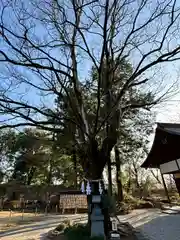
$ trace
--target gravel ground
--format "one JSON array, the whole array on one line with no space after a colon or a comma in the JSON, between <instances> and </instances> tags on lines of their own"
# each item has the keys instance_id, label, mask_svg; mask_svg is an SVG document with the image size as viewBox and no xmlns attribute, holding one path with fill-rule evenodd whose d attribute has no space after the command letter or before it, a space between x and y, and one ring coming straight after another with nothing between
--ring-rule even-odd
<instances>
[{"instance_id":1,"label":"gravel ground","mask_svg":"<svg viewBox=\"0 0 180 240\"><path fill-rule=\"evenodd\" d=\"M81 214L77 214L77 215L53 215L49 215L43 220L39 222L35 222L31 224L22 225L17 227L13 229L10 229L6 231L2 232L0 232L0 239L5 240L36 240L43 239L43 236L49 231L53 229L61 222L66 219L73 220L71 221L76 221L80 222L86 216Z\"/></svg>"},{"instance_id":2,"label":"gravel ground","mask_svg":"<svg viewBox=\"0 0 180 240\"><path fill-rule=\"evenodd\" d=\"M168 211L162 213L159 209L143 209L139 210L135 210L130 214L118 217L122 221L128 222L136 228L138 240L180 240L180 214L175 214L172 210ZM44 234L50 230L55 228L64 218L64 217L78 222L87 216L78 214L76 215L68 215L63 217L56 215L52 216L47 219L40 222L35 223L21 226L13 230L9 230L3 233L0 233L0 239L5 240L39 240L43 238ZM180 210L176 208L175 210Z\"/></svg>"},{"instance_id":3,"label":"gravel ground","mask_svg":"<svg viewBox=\"0 0 180 240\"><path fill-rule=\"evenodd\" d=\"M120 216L120 220L125 221L127 221L135 227L137 231L137 234L138 240L179 240L180 238L180 214L177 214L180 209L178 207L162 212L158 209L136 210L132 213L127 216L124 217Z\"/></svg>"},{"instance_id":4,"label":"gravel ground","mask_svg":"<svg viewBox=\"0 0 180 240\"><path fill-rule=\"evenodd\" d=\"M153 240L179 240L180 238L180 216L176 215L172 216L163 216L159 218L153 220L148 223L144 224L140 229L141 229L143 235L144 235L144 239ZM143 236L141 238L143 240Z\"/></svg>"}]
</instances>

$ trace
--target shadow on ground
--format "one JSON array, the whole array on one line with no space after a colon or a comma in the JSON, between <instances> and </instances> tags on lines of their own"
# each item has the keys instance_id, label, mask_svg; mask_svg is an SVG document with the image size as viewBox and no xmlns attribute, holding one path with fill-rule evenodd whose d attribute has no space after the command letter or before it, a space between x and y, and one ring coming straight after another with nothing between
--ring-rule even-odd
<instances>
[{"instance_id":1,"label":"shadow on ground","mask_svg":"<svg viewBox=\"0 0 180 240\"><path fill-rule=\"evenodd\" d=\"M177 211L175 211L176 214L170 213L172 214L163 213L158 209L146 209L144 210L135 210L130 214L122 216L119 216L120 221L128 222L132 225L145 236L145 239L156 240L180 240L180 214L177 214ZM35 235L39 235L43 234L51 229L55 228L57 225L65 219L67 219L78 222L87 221L87 215L80 216L76 215L72 216L60 216L54 215L56 216L50 216L46 219L42 221L27 225L21 226L15 229L5 231L0 233L0 238L11 236L7 239L13 239L23 234L27 236L33 235L34 230Z\"/></svg>"},{"instance_id":2,"label":"shadow on ground","mask_svg":"<svg viewBox=\"0 0 180 240\"><path fill-rule=\"evenodd\" d=\"M36 224L28 226L25 226L11 230L4 231L0 233L0 237L7 236L9 236L19 234L31 232L37 230L54 227L56 227L58 224L57 220L55 221L50 222L52 223L46 223L38 225L38 228Z\"/></svg>"},{"instance_id":3,"label":"shadow on ground","mask_svg":"<svg viewBox=\"0 0 180 240\"><path fill-rule=\"evenodd\" d=\"M179 240L180 238L180 215L174 214L169 214L171 215L161 216L157 217L153 219L148 219L144 218L143 220L147 222L143 223L137 227L137 230L140 230L145 239L154 240Z\"/></svg>"},{"instance_id":4,"label":"shadow on ground","mask_svg":"<svg viewBox=\"0 0 180 240\"><path fill-rule=\"evenodd\" d=\"M28 233L35 231L37 231L41 232L42 228L44 230L53 228L57 227L58 224L64 220L68 219L68 216L64 216L58 217L57 215L55 216L49 216L51 217L41 222L31 224L22 226L11 230L10 229L2 232L0 234L0 238L3 237L10 236L14 236L20 234L26 233L28 236ZM73 219L72 216L69 219L73 221L85 221L87 218L87 216L78 216L74 215Z\"/></svg>"}]
</instances>

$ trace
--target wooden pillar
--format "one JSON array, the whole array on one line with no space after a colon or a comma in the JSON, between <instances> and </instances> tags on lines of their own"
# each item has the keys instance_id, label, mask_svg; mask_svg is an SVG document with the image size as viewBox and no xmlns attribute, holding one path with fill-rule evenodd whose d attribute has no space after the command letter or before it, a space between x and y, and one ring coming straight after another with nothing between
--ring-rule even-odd
<instances>
[{"instance_id":1,"label":"wooden pillar","mask_svg":"<svg viewBox=\"0 0 180 240\"><path fill-rule=\"evenodd\" d=\"M165 193L170 204L171 202L170 197L169 196L167 187L165 182L164 177L160 169L163 185L165 190Z\"/></svg>"},{"instance_id":2,"label":"wooden pillar","mask_svg":"<svg viewBox=\"0 0 180 240\"><path fill-rule=\"evenodd\" d=\"M176 186L177 189L180 196L180 173L177 173L173 175L173 176Z\"/></svg>"}]
</instances>

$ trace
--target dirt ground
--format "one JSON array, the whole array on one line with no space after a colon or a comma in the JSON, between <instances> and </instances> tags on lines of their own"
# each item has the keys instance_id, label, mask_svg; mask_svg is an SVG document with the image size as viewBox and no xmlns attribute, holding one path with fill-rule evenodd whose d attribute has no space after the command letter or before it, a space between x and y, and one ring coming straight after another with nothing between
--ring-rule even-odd
<instances>
[{"instance_id":1,"label":"dirt ground","mask_svg":"<svg viewBox=\"0 0 180 240\"><path fill-rule=\"evenodd\" d=\"M65 220L70 220L77 223L84 223L88 220L86 214L80 215L79 214L75 215L52 215L48 214L48 216L40 218L40 221L34 222L32 223L22 224L13 228L7 229L1 232L0 233L0 239L5 240L43 240L49 231L51 231L56 228L58 224L59 224ZM127 222L135 228L137 233L143 231L148 237L152 235L156 231L151 231L152 224L155 228L157 224L157 236L162 229L166 230L165 235L161 239L165 240L174 239L169 237L168 232L172 232L174 235L176 227L179 230L179 225L180 221L175 219L176 215L178 218L178 214L170 216L166 213L164 213L159 209L138 209L131 212L131 214L118 216L119 220L125 223ZM7 221L8 217L7 213L2 213L1 211L0 216L0 221L2 225L3 219ZM161 219L165 218L170 218L170 223L173 221L173 225L168 222L167 226L164 227L164 223ZM134 236L130 236L125 238L121 237L122 240L138 240ZM35 217L31 215L33 214L28 214L27 219L31 219ZM179 232L175 235L179 238ZM18 219L20 214L15 214L14 217L18 215ZM60 240L64 240L63 238L59 239ZM158 237L153 239L159 239ZM59 240L57 238L53 240ZM154 223L155 220L155 225Z\"/></svg>"},{"instance_id":2,"label":"dirt ground","mask_svg":"<svg viewBox=\"0 0 180 240\"><path fill-rule=\"evenodd\" d=\"M0 211L0 231L3 231L7 229L12 228L18 225L25 224L38 221L43 220L45 215L32 213L12 212L14 211Z\"/></svg>"},{"instance_id":3,"label":"dirt ground","mask_svg":"<svg viewBox=\"0 0 180 240\"><path fill-rule=\"evenodd\" d=\"M43 225L44 223L44 221L51 217L49 214L48 218L45 214L39 214L35 215L34 213L26 213L5 211L1 211L0 214L0 232L7 231L16 231L18 225L21 229L24 225L28 226L36 223L41 224L40 222L42 222ZM53 238L48 238L46 237L41 239L46 240L50 240L48 239L55 240L67 240L62 234L61 236L57 236ZM122 240L137 240L135 236L130 236L128 237L121 237ZM16 239L16 237L11 236L7 237L9 236L5 237L2 237L2 239ZM41 238L38 237L27 238L33 240ZM52 216L53 218L51 219L57 218L58 221L59 216ZM31 236L28 233L29 237ZM43 230L39 230L39 232L41 231Z\"/></svg>"}]
</instances>

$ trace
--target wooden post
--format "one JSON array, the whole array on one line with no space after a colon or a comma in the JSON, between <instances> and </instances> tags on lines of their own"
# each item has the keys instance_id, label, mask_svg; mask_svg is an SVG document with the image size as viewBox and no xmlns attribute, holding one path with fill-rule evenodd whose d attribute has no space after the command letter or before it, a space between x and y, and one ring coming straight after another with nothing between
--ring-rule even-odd
<instances>
[{"instance_id":1,"label":"wooden post","mask_svg":"<svg viewBox=\"0 0 180 240\"><path fill-rule=\"evenodd\" d=\"M173 176L177 190L178 190L179 195L180 197L180 173L176 174L173 175Z\"/></svg>"},{"instance_id":2,"label":"wooden post","mask_svg":"<svg viewBox=\"0 0 180 240\"><path fill-rule=\"evenodd\" d=\"M62 212L63 215L65 213L65 209L63 205Z\"/></svg>"},{"instance_id":3,"label":"wooden post","mask_svg":"<svg viewBox=\"0 0 180 240\"><path fill-rule=\"evenodd\" d=\"M22 209L22 222L24 218L24 209Z\"/></svg>"},{"instance_id":4,"label":"wooden post","mask_svg":"<svg viewBox=\"0 0 180 240\"><path fill-rule=\"evenodd\" d=\"M165 182L164 177L160 169L163 185L165 190L165 193L170 204L171 202L170 197L169 196L167 187Z\"/></svg>"},{"instance_id":5,"label":"wooden post","mask_svg":"<svg viewBox=\"0 0 180 240\"><path fill-rule=\"evenodd\" d=\"M58 205L56 205L55 209L56 207L56 215L58 212Z\"/></svg>"},{"instance_id":6,"label":"wooden post","mask_svg":"<svg viewBox=\"0 0 180 240\"><path fill-rule=\"evenodd\" d=\"M49 214L48 213L48 205L46 205L45 210L45 215Z\"/></svg>"},{"instance_id":7,"label":"wooden post","mask_svg":"<svg viewBox=\"0 0 180 240\"><path fill-rule=\"evenodd\" d=\"M9 209L10 213L9 211L9 222L11 222L12 216L12 211L13 210Z\"/></svg>"},{"instance_id":8,"label":"wooden post","mask_svg":"<svg viewBox=\"0 0 180 240\"><path fill-rule=\"evenodd\" d=\"M3 211L3 197L0 197L0 210Z\"/></svg>"},{"instance_id":9,"label":"wooden post","mask_svg":"<svg viewBox=\"0 0 180 240\"><path fill-rule=\"evenodd\" d=\"M75 209L74 214L77 214L77 210L78 200L77 201L78 197L76 196L74 196Z\"/></svg>"},{"instance_id":10,"label":"wooden post","mask_svg":"<svg viewBox=\"0 0 180 240\"><path fill-rule=\"evenodd\" d=\"M38 210L36 205L35 211L35 215L36 217Z\"/></svg>"},{"instance_id":11,"label":"wooden post","mask_svg":"<svg viewBox=\"0 0 180 240\"><path fill-rule=\"evenodd\" d=\"M75 214L77 214L77 207L75 207L74 215Z\"/></svg>"}]
</instances>

